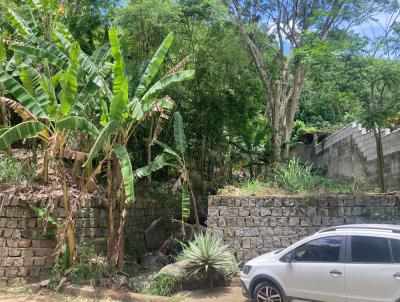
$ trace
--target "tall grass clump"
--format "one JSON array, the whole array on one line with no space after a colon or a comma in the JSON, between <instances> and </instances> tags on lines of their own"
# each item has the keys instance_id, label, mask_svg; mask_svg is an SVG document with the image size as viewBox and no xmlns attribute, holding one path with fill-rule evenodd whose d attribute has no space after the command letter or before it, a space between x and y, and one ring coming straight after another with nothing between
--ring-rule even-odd
<instances>
[{"instance_id":1,"label":"tall grass clump","mask_svg":"<svg viewBox=\"0 0 400 302\"><path fill-rule=\"evenodd\" d=\"M277 163L274 170L274 181L278 187L280 187L292 193L304 193L311 190L315 187L316 183L317 176L313 174L312 170L312 166L302 165L297 158L293 158L287 163Z\"/></svg>"},{"instance_id":2,"label":"tall grass clump","mask_svg":"<svg viewBox=\"0 0 400 302\"><path fill-rule=\"evenodd\" d=\"M25 181L32 182L36 176L37 171L37 167L33 164L29 164L10 156L0 158L0 184L12 184L19 183Z\"/></svg>"}]
</instances>

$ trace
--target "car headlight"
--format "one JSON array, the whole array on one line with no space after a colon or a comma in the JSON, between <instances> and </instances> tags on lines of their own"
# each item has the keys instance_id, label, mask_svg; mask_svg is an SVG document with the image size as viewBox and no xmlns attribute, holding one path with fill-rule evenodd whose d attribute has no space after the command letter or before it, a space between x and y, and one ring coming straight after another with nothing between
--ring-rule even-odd
<instances>
[{"instance_id":1,"label":"car headlight","mask_svg":"<svg viewBox=\"0 0 400 302\"><path fill-rule=\"evenodd\" d=\"M243 269L242 273L245 274L247 274L251 271L252 267L253 266L247 265L246 264L243 268Z\"/></svg>"}]
</instances>

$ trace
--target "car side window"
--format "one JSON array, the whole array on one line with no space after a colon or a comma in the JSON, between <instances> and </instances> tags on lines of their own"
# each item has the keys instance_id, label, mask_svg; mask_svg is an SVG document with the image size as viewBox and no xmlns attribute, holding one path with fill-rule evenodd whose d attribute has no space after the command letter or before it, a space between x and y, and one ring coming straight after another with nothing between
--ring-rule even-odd
<instances>
[{"instance_id":1,"label":"car side window","mask_svg":"<svg viewBox=\"0 0 400 302\"><path fill-rule=\"evenodd\" d=\"M392 251L392 252L395 264L396 263L400 263L400 240L392 239L390 240Z\"/></svg>"},{"instance_id":2,"label":"car side window","mask_svg":"<svg viewBox=\"0 0 400 302\"><path fill-rule=\"evenodd\" d=\"M362 236L351 236L351 245L352 263L391 263L391 256L389 242L387 238L374 237Z\"/></svg>"},{"instance_id":3,"label":"car side window","mask_svg":"<svg viewBox=\"0 0 400 302\"><path fill-rule=\"evenodd\" d=\"M293 254L293 259L297 262L339 262L340 252L343 236L331 236L313 240L306 243L296 248Z\"/></svg>"}]
</instances>

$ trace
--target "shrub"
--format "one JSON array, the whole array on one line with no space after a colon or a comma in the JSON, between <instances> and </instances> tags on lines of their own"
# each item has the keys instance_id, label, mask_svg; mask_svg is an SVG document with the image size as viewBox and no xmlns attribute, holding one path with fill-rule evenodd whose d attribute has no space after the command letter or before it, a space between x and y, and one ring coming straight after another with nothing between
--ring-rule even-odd
<instances>
[{"instance_id":1,"label":"shrub","mask_svg":"<svg viewBox=\"0 0 400 302\"><path fill-rule=\"evenodd\" d=\"M106 257L103 256L96 253L92 247L86 246L78 247L78 252L79 258L77 262L71 267L67 271L70 281L75 284L82 284L89 283L93 285L97 285L105 273L111 275L113 270Z\"/></svg>"},{"instance_id":2,"label":"shrub","mask_svg":"<svg viewBox=\"0 0 400 302\"><path fill-rule=\"evenodd\" d=\"M308 166L301 164L297 158L293 158L287 163L280 163L276 164L274 174L274 180L277 185L282 188L290 192L297 192L304 193L314 188L315 182L315 178L312 172L312 166Z\"/></svg>"},{"instance_id":3,"label":"shrub","mask_svg":"<svg viewBox=\"0 0 400 302\"><path fill-rule=\"evenodd\" d=\"M201 273L209 277L210 287L214 286L213 274L216 272L226 275L227 268L237 267L236 261L233 254L228 249L230 246L223 244L221 237L212 234L208 232L195 235L195 238L190 242L184 246L183 250L179 256L178 259L188 261L189 276Z\"/></svg>"},{"instance_id":4,"label":"shrub","mask_svg":"<svg viewBox=\"0 0 400 302\"><path fill-rule=\"evenodd\" d=\"M36 165L32 164L27 164L23 161L22 161L10 156L6 156L8 157L0 158L0 184L9 184L18 183L24 181L32 182L36 175L37 169Z\"/></svg>"},{"instance_id":5,"label":"shrub","mask_svg":"<svg viewBox=\"0 0 400 302\"><path fill-rule=\"evenodd\" d=\"M296 120L293 125L292 138L292 142L299 142L300 140L301 135L305 133L312 133L316 132L317 129L314 127L307 126L304 122L300 120Z\"/></svg>"},{"instance_id":6,"label":"shrub","mask_svg":"<svg viewBox=\"0 0 400 302\"><path fill-rule=\"evenodd\" d=\"M65 260L60 259L60 263L55 264L51 271L50 278L49 289L57 291L62 284L60 282L65 275L71 283L80 285L83 284L89 284L93 286L98 285L100 280L105 274L109 275L113 275L115 272L113 268L109 263L106 257L97 254L93 248L84 245L77 247L78 255L78 259L71 268L66 268Z\"/></svg>"},{"instance_id":7,"label":"shrub","mask_svg":"<svg viewBox=\"0 0 400 302\"><path fill-rule=\"evenodd\" d=\"M170 296L176 291L180 284L182 280L180 277L172 275L173 274L158 274L152 281L148 287L146 291L148 293L152 295L169 296Z\"/></svg>"}]
</instances>

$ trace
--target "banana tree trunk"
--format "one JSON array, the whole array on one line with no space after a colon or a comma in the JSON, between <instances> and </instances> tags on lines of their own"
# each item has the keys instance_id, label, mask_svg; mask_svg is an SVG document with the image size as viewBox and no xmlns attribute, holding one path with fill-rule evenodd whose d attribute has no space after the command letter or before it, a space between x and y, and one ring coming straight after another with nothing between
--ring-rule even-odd
<instances>
[{"instance_id":1,"label":"banana tree trunk","mask_svg":"<svg viewBox=\"0 0 400 302\"><path fill-rule=\"evenodd\" d=\"M123 186L121 183L120 194L120 201L119 199L120 204L119 211L119 221L118 238L118 242L117 246L118 250L117 267L121 271L124 267L125 245L125 233L124 226L125 228L126 208L126 204L124 190Z\"/></svg>"},{"instance_id":2,"label":"banana tree trunk","mask_svg":"<svg viewBox=\"0 0 400 302\"><path fill-rule=\"evenodd\" d=\"M152 146L153 130L153 126L154 120L155 119L151 118L150 126L148 135L147 152L147 163L149 166L152 160ZM152 178L151 177L152 174L150 172L147 178L148 178L148 182L151 183Z\"/></svg>"},{"instance_id":3,"label":"banana tree trunk","mask_svg":"<svg viewBox=\"0 0 400 302\"><path fill-rule=\"evenodd\" d=\"M9 121L8 110L5 104L1 104L0 107L0 119L1 125L8 126L9 126ZM10 147L6 149L6 154L11 155L11 147ZM4 90L0 89L0 97L4 95L3 91Z\"/></svg>"},{"instance_id":4,"label":"banana tree trunk","mask_svg":"<svg viewBox=\"0 0 400 302\"><path fill-rule=\"evenodd\" d=\"M74 262L75 257L75 245L76 247L74 229L71 221L67 221L67 243L69 251L68 267L72 266ZM68 193L66 177L65 168L64 163L62 158L59 158L59 165L61 178L61 182L63 193L63 202L66 215L67 220L68 218L68 214L70 210L68 199ZM61 150L62 152L62 147Z\"/></svg>"},{"instance_id":5,"label":"banana tree trunk","mask_svg":"<svg viewBox=\"0 0 400 302\"><path fill-rule=\"evenodd\" d=\"M198 211L196 199L193 192L191 184L189 183L188 185L190 194L193 207L195 216L196 226L197 231L200 232L200 225Z\"/></svg>"},{"instance_id":6,"label":"banana tree trunk","mask_svg":"<svg viewBox=\"0 0 400 302\"><path fill-rule=\"evenodd\" d=\"M114 215L113 208L114 204L113 193L113 182L111 170L111 161L112 160L108 159L107 164L107 169L106 173L107 181L107 193L108 221L108 236L107 240L108 248L108 258L111 260L113 257L113 253L115 245L114 244Z\"/></svg>"}]
</instances>

